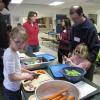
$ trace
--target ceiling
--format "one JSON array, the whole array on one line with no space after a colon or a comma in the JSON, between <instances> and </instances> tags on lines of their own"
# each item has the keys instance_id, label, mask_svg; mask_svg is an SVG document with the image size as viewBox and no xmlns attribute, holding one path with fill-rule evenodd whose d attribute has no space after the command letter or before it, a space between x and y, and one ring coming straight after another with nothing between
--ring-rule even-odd
<instances>
[{"instance_id":1,"label":"ceiling","mask_svg":"<svg viewBox=\"0 0 100 100\"><path fill-rule=\"evenodd\" d=\"M62 9L69 8L73 5L80 5L86 8L91 8L100 9L100 0L24 0L23 3L24 4L36 4L43 5L47 5L52 2L57 1L61 1L65 2L65 3L59 6L56 7Z\"/></svg>"}]
</instances>

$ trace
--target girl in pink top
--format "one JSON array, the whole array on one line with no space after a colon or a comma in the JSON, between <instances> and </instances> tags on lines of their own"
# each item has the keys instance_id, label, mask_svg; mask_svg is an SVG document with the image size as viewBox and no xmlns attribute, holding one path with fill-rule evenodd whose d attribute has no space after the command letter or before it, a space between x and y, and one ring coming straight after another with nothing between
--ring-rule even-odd
<instances>
[{"instance_id":1,"label":"girl in pink top","mask_svg":"<svg viewBox=\"0 0 100 100\"><path fill-rule=\"evenodd\" d=\"M89 61L88 60L88 47L83 43L82 43L78 45L73 52L70 58L65 57L65 62L71 65L71 66L80 67L86 69L88 69L91 65Z\"/></svg>"}]
</instances>

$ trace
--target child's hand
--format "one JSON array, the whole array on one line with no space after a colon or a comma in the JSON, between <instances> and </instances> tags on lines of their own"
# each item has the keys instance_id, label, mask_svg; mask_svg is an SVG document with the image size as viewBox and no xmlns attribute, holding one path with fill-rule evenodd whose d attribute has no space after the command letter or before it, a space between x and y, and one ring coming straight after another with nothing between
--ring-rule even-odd
<instances>
[{"instance_id":1,"label":"child's hand","mask_svg":"<svg viewBox=\"0 0 100 100\"><path fill-rule=\"evenodd\" d=\"M37 74L33 71L29 71L29 74L34 74L32 75Z\"/></svg>"},{"instance_id":2,"label":"child's hand","mask_svg":"<svg viewBox=\"0 0 100 100\"><path fill-rule=\"evenodd\" d=\"M66 63L67 57L66 56L63 56L63 59Z\"/></svg>"},{"instance_id":3,"label":"child's hand","mask_svg":"<svg viewBox=\"0 0 100 100\"><path fill-rule=\"evenodd\" d=\"M33 75L31 74L26 74L28 75L24 76L25 80L32 80L33 79Z\"/></svg>"},{"instance_id":4,"label":"child's hand","mask_svg":"<svg viewBox=\"0 0 100 100\"><path fill-rule=\"evenodd\" d=\"M65 63L70 64L71 64L71 62L70 58L69 58L65 56L63 57L65 58L63 58L65 62Z\"/></svg>"},{"instance_id":5,"label":"child's hand","mask_svg":"<svg viewBox=\"0 0 100 100\"><path fill-rule=\"evenodd\" d=\"M37 79L38 78L40 74L35 73L34 71L30 71L29 74L32 74L34 79Z\"/></svg>"}]
</instances>

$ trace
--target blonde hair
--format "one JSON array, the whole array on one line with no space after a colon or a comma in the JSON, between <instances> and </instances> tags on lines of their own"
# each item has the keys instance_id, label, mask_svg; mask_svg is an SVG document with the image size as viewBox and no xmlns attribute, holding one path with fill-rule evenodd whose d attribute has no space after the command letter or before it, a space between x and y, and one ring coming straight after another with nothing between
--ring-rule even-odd
<instances>
[{"instance_id":1,"label":"blonde hair","mask_svg":"<svg viewBox=\"0 0 100 100\"><path fill-rule=\"evenodd\" d=\"M18 35L22 41L25 42L27 41L27 34L24 28L22 27L17 27L13 28L10 35L10 39L13 39L17 37Z\"/></svg>"},{"instance_id":2,"label":"blonde hair","mask_svg":"<svg viewBox=\"0 0 100 100\"><path fill-rule=\"evenodd\" d=\"M78 45L77 46L73 52L74 55L80 55L82 58L87 59L88 57L88 48L86 44L84 43L82 43Z\"/></svg>"}]
</instances>

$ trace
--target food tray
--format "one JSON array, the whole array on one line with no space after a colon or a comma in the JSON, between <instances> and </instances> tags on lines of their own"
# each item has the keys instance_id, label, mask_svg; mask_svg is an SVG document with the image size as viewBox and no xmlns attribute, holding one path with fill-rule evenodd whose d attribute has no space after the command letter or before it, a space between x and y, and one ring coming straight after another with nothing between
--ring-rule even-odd
<instances>
[{"instance_id":1,"label":"food tray","mask_svg":"<svg viewBox=\"0 0 100 100\"><path fill-rule=\"evenodd\" d=\"M55 65L52 65L48 68L50 68L50 70L55 78L62 78L63 76L63 75L60 71L64 68L69 67L70 66L66 64L59 64Z\"/></svg>"},{"instance_id":2,"label":"food tray","mask_svg":"<svg viewBox=\"0 0 100 100\"><path fill-rule=\"evenodd\" d=\"M45 58L41 57L36 58L38 57L31 57L29 58L24 58L19 61L21 61L21 65L28 69L34 69L47 68L48 66L48 62Z\"/></svg>"},{"instance_id":3,"label":"food tray","mask_svg":"<svg viewBox=\"0 0 100 100\"><path fill-rule=\"evenodd\" d=\"M46 59L48 61L53 61L57 58L56 57L50 54L46 53L35 53L32 55L35 55L37 57L42 57Z\"/></svg>"},{"instance_id":4,"label":"food tray","mask_svg":"<svg viewBox=\"0 0 100 100\"><path fill-rule=\"evenodd\" d=\"M43 83L54 79L45 71L43 70L37 70L33 72L35 72L36 73L41 75L36 79L30 81L30 80L26 82L24 81L22 81L23 86L24 90L28 92L32 92L35 91L36 88ZM35 87L34 88L33 90L29 90L26 88L30 88L26 86L29 84L31 84ZM40 71L44 71L45 73L46 74L42 73L44 74L38 72Z\"/></svg>"}]
</instances>

